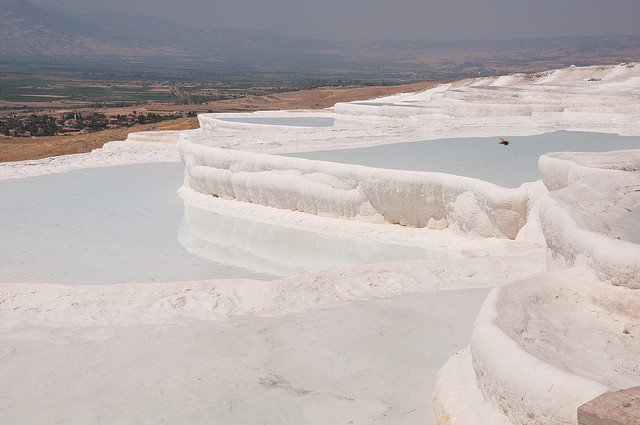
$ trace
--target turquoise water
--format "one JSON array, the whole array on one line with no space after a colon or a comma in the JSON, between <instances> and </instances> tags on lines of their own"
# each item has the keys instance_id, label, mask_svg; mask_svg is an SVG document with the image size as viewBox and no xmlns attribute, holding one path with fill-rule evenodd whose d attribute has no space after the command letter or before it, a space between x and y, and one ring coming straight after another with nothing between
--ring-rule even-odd
<instances>
[{"instance_id":1,"label":"turquoise water","mask_svg":"<svg viewBox=\"0 0 640 425\"><path fill-rule=\"evenodd\" d=\"M631 137L600 133L558 131L541 135L511 137L504 135L511 143L507 146L500 145L498 137L457 138L395 144L361 148L297 153L286 155L317 160L363 165L373 167L414 171L425 171L442 172L476 178L507 187L517 187L523 183L540 179L538 168L538 157L545 153L563 151L587 151L592 152L640 148L640 137Z\"/></svg>"},{"instance_id":2,"label":"turquoise water","mask_svg":"<svg viewBox=\"0 0 640 425\"><path fill-rule=\"evenodd\" d=\"M0 182L0 196L3 200L0 210L0 228L3 236L0 242L0 282L95 283L162 282L213 278L258 278L265 279L274 277L206 260L186 251L176 239L183 214L183 205L176 193L183 180L182 164L170 164L150 164L92 169Z\"/></svg>"},{"instance_id":3,"label":"turquoise water","mask_svg":"<svg viewBox=\"0 0 640 425\"><path fill-rule=\"evenodd\" d=\"M90 169L29 178L0 181L0 283L94 283L165 282L219 278L249 278L266 280L339 266L404 259L428 258L437 254L418 248L381 244L290 229L186 207L176 192L184 179L181 163L163 164L146 164Z\"/></svg>"}]
</instances>

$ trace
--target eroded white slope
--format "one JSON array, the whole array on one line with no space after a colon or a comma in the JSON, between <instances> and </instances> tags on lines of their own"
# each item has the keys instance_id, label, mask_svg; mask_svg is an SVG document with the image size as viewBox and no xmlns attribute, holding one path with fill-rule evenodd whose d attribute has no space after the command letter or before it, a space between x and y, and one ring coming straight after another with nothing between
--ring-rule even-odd
<instances>
[{"instance_id":1,"label":"eroded white slope","mask_svg":"<svg viewBox=\"0 0 640 425\"><path fill-rule=\"evenodd\" d=\"M586 266L593 270L601 281L611 284L640 290L640 245L626 239L624 234L615 232L612 222L616 217L630 210L627 205L634 208L638 205L640 198L640 172L615 172L605 177L588 177L573 185L559 191L550 193L542 202L540 219L547 243L547 265L549 269L561 269L577 266Z\"/></svg>"},{"instance_id":2,"label":"eroded white slope","mask_svg":"<svg viewBox=\"0 0 640 425\"><path fill-rule=\"evenodd\" d=\"M637 206L640 187L640 175L633 164L638 151L600 154L554 154L541 158L543 177L551 188L565 187L547 194L540 205L540 222L547 244L548 267L551 271L496 288L482 307L469 347L450 359L440 372L434 389L435 411L441 424L577 424L577 407L606 391L640 385L640 247L613 225L620 215Z\"/></svg>"}]
</instances>

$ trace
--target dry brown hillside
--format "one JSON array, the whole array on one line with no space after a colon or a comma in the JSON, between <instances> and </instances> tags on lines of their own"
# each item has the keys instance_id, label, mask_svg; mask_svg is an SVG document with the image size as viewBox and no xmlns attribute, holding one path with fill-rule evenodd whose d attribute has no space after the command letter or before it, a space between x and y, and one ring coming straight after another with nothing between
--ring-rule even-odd
<instances>
[{"instance_id":1,"label":"dry brown hillside","mask_svg":"<svg viewBox=\"0 0 640 425\"><path fill-rule=\"evenodd\" d=\"M226 112L293 109L319 109L333 106L335 103L375 98L396 93L423 90L438 84L432 81L398 86L347 87L330 87L274 94L260 97L252 96L245 98L210 102L204 105L153 104L145 109L149 111L192 111L205 112L211 110L215 112ZM110 141L126 139L128 132L155 130L184 130L198 128L197 118L181 118L176 120L165 121L157 124L137 125L133 127L89 133L60 136L25 138L5 138L0 136L0 162L18 161L87 152L100 147ZM119 113L119 110L110 110L109 113Z\"/></svg>"}]
</instances>

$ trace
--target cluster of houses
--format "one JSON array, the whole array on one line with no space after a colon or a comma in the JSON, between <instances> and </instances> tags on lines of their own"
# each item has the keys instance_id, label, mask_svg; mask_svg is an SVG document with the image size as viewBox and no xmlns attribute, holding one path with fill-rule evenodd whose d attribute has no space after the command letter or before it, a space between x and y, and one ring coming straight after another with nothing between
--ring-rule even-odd
<instances>
[{"instance_id":1,"label":"cluster of houses","mask_svg":"<svg viewBox=\"0 0 640 425\"><path fill-rule=\"evenodd\" d=\"M90 132L128 127L138 124L144 124L155 123L166 120L180 118L183 114L175 113L166 115L153 113L139 114L135 111L130 114L119 114L112 117L99 112L82 112L74 111L64 113L59 116L30 114L20 116L14 115L10 117L0 118L0 134L10 137L22 137L45 136L83 132Z\"/></svg>"}]
</instances>

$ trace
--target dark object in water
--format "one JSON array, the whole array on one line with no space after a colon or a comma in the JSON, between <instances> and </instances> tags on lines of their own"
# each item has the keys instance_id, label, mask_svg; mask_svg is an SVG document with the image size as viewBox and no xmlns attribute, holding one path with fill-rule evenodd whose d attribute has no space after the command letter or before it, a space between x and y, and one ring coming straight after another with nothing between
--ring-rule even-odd
<instances>
[{"instance_id":1,"label":"dark object in water","mask_svg":"<svg viewBox=\"0 0 640 425\"><path fill-rule=\"evenodd\" d=\"M503 138L499 138L500 140L499 144L500 143L502 145L509 145L510 142L507 140Z\"/></svg>"}]
</instances>

